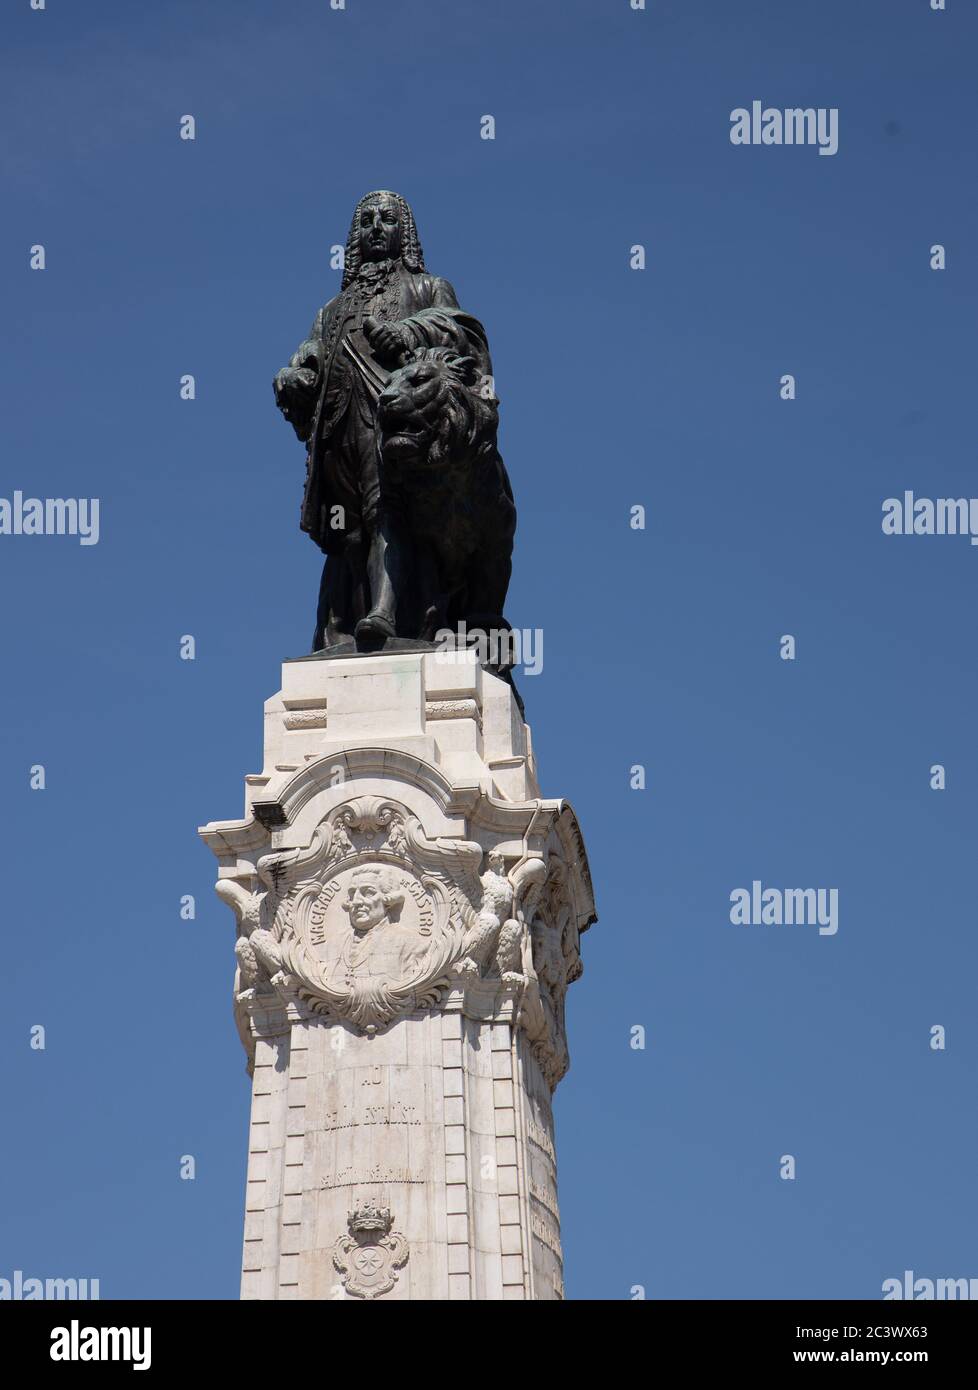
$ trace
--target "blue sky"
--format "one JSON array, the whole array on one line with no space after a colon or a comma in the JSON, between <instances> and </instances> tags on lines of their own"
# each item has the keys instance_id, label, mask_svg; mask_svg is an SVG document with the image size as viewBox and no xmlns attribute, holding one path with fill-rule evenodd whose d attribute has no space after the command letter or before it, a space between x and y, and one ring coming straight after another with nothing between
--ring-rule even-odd
<instances>
[{"instance_id":1,"label":"blue sky","mask_svg":"<svg viewBox=\"0 0 978 1390\"><path fill-rule=\"evenodd\" d=\"M322 0L171 0L166 6L19 0L4 7L1 173L7 194L0 244L5 315L0 493L101 498L101 540L0 536L6 676L0 691L0 778L6 805L4 1084L7 1114L0 1275L99 1276L104 1297L237 1297L249 1085L230 1011L233 927L196 825L241 814L243 775L260 767L261 702L279 686L279 663L308 649L320 557L297 528L303 452L274 408L270 383L340 280L328 259L363 191L391 186L413 203L429 266L487 326L502 404L500 440L520 511L509 619L544 631L544 672L521 682L546 793L574 803L589 847L600 920L584 940L585 973L568 998L572 1066L555 1102L568 1297L832 1297L877 1298L887 1276L975 1277L976 870L975 603L978 551L961 538L883 536L883 498L974 496L976 10L959 0L936 14L925 0L652 0L638 13L624 0L352 0L339 12ZM730 145L730 111L757 99L772 107L838 107L839 151ZM839 931L730 925L729 894L756 878L768 886L838 888ZM179 400L179 377L196 375L197 400ZM196 116L196 142L177 138L182 114ZM947 270L929 269L932 244L947 245ZM183 633L196 637L197 661L178 660ZM946 765L947 790L929 789L933 763ZM196 921L180 920L181 895L196 895ZM784 633L796 636L797 660L778 658ZM782 374L796 376L797 399L779 399ZM646 766L647 790L629 789L633 764ZM797 1179L780 1180L781 1155L795 1155ZM35 243L46 246L47 269L27 268ZM632 505L647 507L646 530L629 529ZM48 1030L43 1053L28 1047L33 1024ZM628 267L634 243L646 246L646 270ZM185 1153L197 1162L195 1182L178 1180ZM947 1028L946 1051L928 1047L935 1024Z\"/></svg>"}]
</instances>

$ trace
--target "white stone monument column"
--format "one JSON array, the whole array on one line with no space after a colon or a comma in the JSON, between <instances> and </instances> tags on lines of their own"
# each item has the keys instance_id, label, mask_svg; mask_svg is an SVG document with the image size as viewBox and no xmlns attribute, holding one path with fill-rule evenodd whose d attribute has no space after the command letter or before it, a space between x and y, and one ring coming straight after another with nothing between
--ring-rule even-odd
<instances>
[{"instance_id":1,"label":"white stone monument column","mask_svg":"<svg viewBox=\"0 0 978 1390\"><path fill-rule=\"evenodd\" d=\"M540 798L528 729L508 683L482 670L473 653L412 651L285 662L281 690L265 706L264 769L246 779L245 819L210 823L199 832L220 861L217 890L237 920L235 1014L253 1078L242 1285L244 1299L558 1299L563 1291L551 1092L568 1066L564 1016L566 988L581 974L579 935L596 917L586 857L576 818L566 802Z\"/></svg>"}]
</instances>

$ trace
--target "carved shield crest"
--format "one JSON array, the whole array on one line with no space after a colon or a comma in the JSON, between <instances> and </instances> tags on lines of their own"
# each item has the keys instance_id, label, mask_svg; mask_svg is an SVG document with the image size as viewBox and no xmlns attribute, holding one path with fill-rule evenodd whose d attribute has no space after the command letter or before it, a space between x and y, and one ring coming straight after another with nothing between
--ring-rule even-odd
<instances>
[{"instance_id":1,"label":"carved shield crest","mask_svg":"<svg viewBox=\"0 0 978 1390\"><path fill-rule=\"evenodd\" d=\"M389 1209L368 1203L349 1214L348 1221L350 1234L339 1238L334 1246L333 1263L340 1274L347 1293L354 1297L369 1299L379 1297L393 1288L397 1280L397 1271L407 1263L408 1247L405 1238L392 1230L393 1218Z\"/></svg>"}]
</instances>

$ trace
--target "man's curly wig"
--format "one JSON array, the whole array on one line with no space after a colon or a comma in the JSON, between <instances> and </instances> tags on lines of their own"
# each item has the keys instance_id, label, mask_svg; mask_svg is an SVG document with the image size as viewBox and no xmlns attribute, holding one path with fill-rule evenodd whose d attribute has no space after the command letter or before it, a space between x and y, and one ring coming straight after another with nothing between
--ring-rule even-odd
<instances>
[{"instance_id":1,"label":"man's curly wig","mask_svg":"<svg viewBox=\"0 0 978 1390\"><path fill-rule=\"evenodd\" d=\"M375 190L364 195L359 201L354 212L346 244L342 288L346 289L356 278L361 265L360 240L360 219L363 208L372 202L383 199L392 202L398 210L400 230L400 257L407 269L413 272L425 272L423 253L413 214L409 205L401 195L387 190Z\"/></svg>"}]
</instances>

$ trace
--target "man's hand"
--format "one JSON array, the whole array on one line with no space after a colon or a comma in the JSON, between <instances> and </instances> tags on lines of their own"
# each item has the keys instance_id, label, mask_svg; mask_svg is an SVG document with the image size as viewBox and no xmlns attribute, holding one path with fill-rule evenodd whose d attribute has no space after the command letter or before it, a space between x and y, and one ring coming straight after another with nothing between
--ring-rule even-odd
<instances>
[{"instance_id":1,"label":"man's hand","mask_svg":"<svg viewBox=\"0 0 978 1390\"><path fill-rule=\"evenodd\" d=\"M371 316L364 320L363 331L374 355L383 366L397 366L408 347L408 342L405 332L395 323L383 323Z\"/></svg>"}]
</instances>

